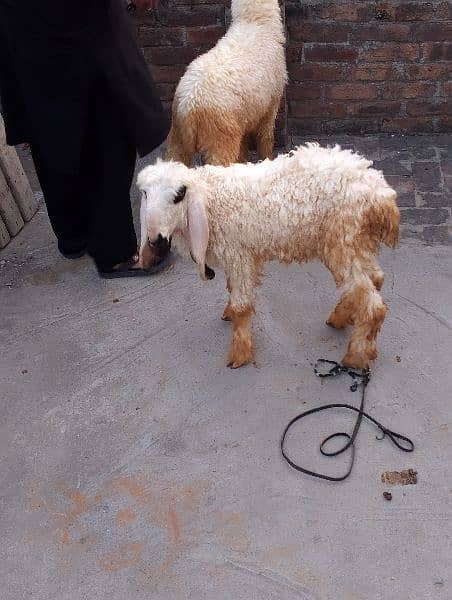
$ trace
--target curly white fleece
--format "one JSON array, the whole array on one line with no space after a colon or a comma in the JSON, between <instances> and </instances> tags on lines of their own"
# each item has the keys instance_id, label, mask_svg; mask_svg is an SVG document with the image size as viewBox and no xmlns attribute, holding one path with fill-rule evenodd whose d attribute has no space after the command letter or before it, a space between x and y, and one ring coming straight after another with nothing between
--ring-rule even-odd
<instances>
[{"instance_id":1,"label":"curly white fleece","mask_svg":"<svg viewBox=\"0 0 452 600\"><path fill-rule=\"evenodd\" d=\"M205 260L208 265L222 267L232 284L231 303L237 307L253 305L257 271L265 261L301 262L318 257L330 269L338 285L344 285L356 256L365 260L376 252L381 241L395 245L398 229L398 210L395 203L396 193L387 183L382 173L372 168L372 162L339 147L323 148L315 144L308 144L289 153L257 164L236 164L226 167L208 165L194 169L175 162L160 162L144 169L138 176L138 186L143 192L142 208L143 234L153 240L160 234L173 240L174 245L182 254L190 255L189 238L189 222L190 206L196 203L206 212L209 230ZM174 195L183 186L187 187L186 199L174 205Z\"/></svg>"}]
</instances>

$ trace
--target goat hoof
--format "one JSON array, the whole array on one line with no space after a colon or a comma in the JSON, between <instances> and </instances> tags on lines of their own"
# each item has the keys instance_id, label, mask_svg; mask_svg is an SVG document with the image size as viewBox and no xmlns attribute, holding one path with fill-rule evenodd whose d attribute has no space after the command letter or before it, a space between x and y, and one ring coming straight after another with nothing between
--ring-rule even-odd
<instances>
[{"instance_id":1,"label":"goat hoof","mask_svg":"<svg viewBox=\"0 0 452 600\"><path fill-rule=\"evenodd\" d=\"M344 319L337 316L335 312L333 312L330 316L326 322L327 325L333 328L338 330L346 328L349 325L353 325L353 322L351 318Z\"/></svg>"},{"instance_id":2,"label":"goat hoof","mask_svg":"<svg viewBox=\"0 0 452 600\"><path fill-rule=\"evenodd\" d=\"M254 361L254 351L253 346L244 345L244 346L238 348L234 348L230 350L228 361L228 368L236 369L249 363Z\"/></svg>"},{"instance_id":3,"label":"goat hoof","mask_svg":"<svg viewBox=\"0 0 452 600\"><path fill-rule=\"evenodd\" d=\"M232 369L237 369L243 366L247 363L229 362L227 366Z\"/></svg>"},{"instance_id":4,"label":"goat hoof","mask_svg":"<svg viewBox=\"0 0 452 600\"><path fill-rule=\"evenodd\" d=\"M224 321L232 321L232 317L231 310L229 303L226 306L222 315L221 318Z\"/></svg>"}]
</instances>

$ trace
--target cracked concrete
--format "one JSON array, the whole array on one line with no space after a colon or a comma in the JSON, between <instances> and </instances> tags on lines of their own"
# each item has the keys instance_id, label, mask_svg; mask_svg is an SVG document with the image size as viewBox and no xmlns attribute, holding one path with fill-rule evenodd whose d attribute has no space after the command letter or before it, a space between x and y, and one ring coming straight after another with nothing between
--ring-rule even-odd
<instances>
[{"instance_id":1,"label":"cracked concrete","mask_svg":"<svg viewBox=\"0 0 452 600\"><path fill-rule=\"evenodd\" d=\"M0 572L2 600L214 600L247 599L266 600L424 600L452 597L450 559L452 555L451 404L452 247L429 247L407 240L394 252L383 252L382 261L387 277L383 293L391 308L379 340L380 353L368 391L367 409L383 423L415 440L414 454L402 454L387 441L376 441L373 427L364 423L358 440L355 469L347 483L333 484L310 479L290 469L280 457L279 438L286 423L300 411L331 401L358 402L344 380L319 382L311 367L318 356L339 360L345 350L346 334L328 329L323 323L337 296L328 272L316 263L301 267L270 265L260 295L254 327L257 341L257 365L231 372L225 365L231 326L219 320L226 299L223 275L205 285L199 281L193 265L177 262L172 271L148 280L101 281L89 260L67 261L58 255L43 208L0 255L1 351L0 455L1 459ZM332 412L295 429L288 440L290 452L302 462L337 473L345 464L340 460L324 464L318 453L318 441L330 432L351 427L351 416ZM412 468L419 473L417 486L391 486L392 502L384 500L381 473Z\"/></svg>"}]
</instances>

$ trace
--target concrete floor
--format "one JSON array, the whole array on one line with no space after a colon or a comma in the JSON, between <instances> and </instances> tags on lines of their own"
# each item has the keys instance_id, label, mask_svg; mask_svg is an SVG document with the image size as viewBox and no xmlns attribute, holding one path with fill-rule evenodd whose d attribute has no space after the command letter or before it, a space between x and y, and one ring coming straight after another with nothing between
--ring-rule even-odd
<instances>
[{"instance_id":1,"label":"concrete floor","mask_svg":"<svg viewBox=\"0 0 452 600\"><path fill-rule=\"evenodd\" d=\"M279 438L285 425L297 412L331 401L359 402L348 390L348 379L320 383L311 368L317 357L342 358L347 337L324 326L324 320L334 303L335 291L328 273L317 264L295 267L270 266L260 296L255 325L258 349L257 364L234 372L224 366L231 327L219 319L226 299L222 274L207 284L199 282L193 265L177 262L172 270L150 280L102 281L87 258L71 262L58 256L43 207L35 218L0 255L1 358L0 451L1 462L0 575L2 600L232 600L378 600L451 599L452 515L452 379L450 361L452 346L452 249L405 242L394 253L384 252L381 261L388 275L384 293L391 309L380 337L380 354L368 392L368 408L378 419L415 440L417 450L409 456L375 439L375 430L366 424L359 435L355 470L347 483L331 484L308 478L290 469L279 454ZM341 459L325 466L316 455L319 437L351 424L351 417L332 412L297 428L288 442L294 456L331 472L345 464ZM419 471L418 485L388 487L380 481L383 471L411 468ZM393 491L391 503L382 498L385 490Z\"/></svg>"}]
</instances>

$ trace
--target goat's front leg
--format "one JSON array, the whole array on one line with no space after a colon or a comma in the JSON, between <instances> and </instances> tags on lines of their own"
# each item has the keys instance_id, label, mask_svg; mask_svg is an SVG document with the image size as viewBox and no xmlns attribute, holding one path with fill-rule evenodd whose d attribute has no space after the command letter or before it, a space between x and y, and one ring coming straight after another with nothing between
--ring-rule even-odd
<instances>
[{"instance_id":1,"label":"goat's front leg","mask_svg":"<svg viewBox=\"0 0 452 600\"><path fill-rule=\"evenodd\" d=\"M251 326L251 322L255 311L254 306L254 291L253 280L251 274L240 273L239 275L228 277L228 288L230 288L230 296L229 301L223 316L232 321L233 329L233 334L228 357L228 366L235 369L253 361L255 354L255 349Z\"/></svg>"}]
</instances>

